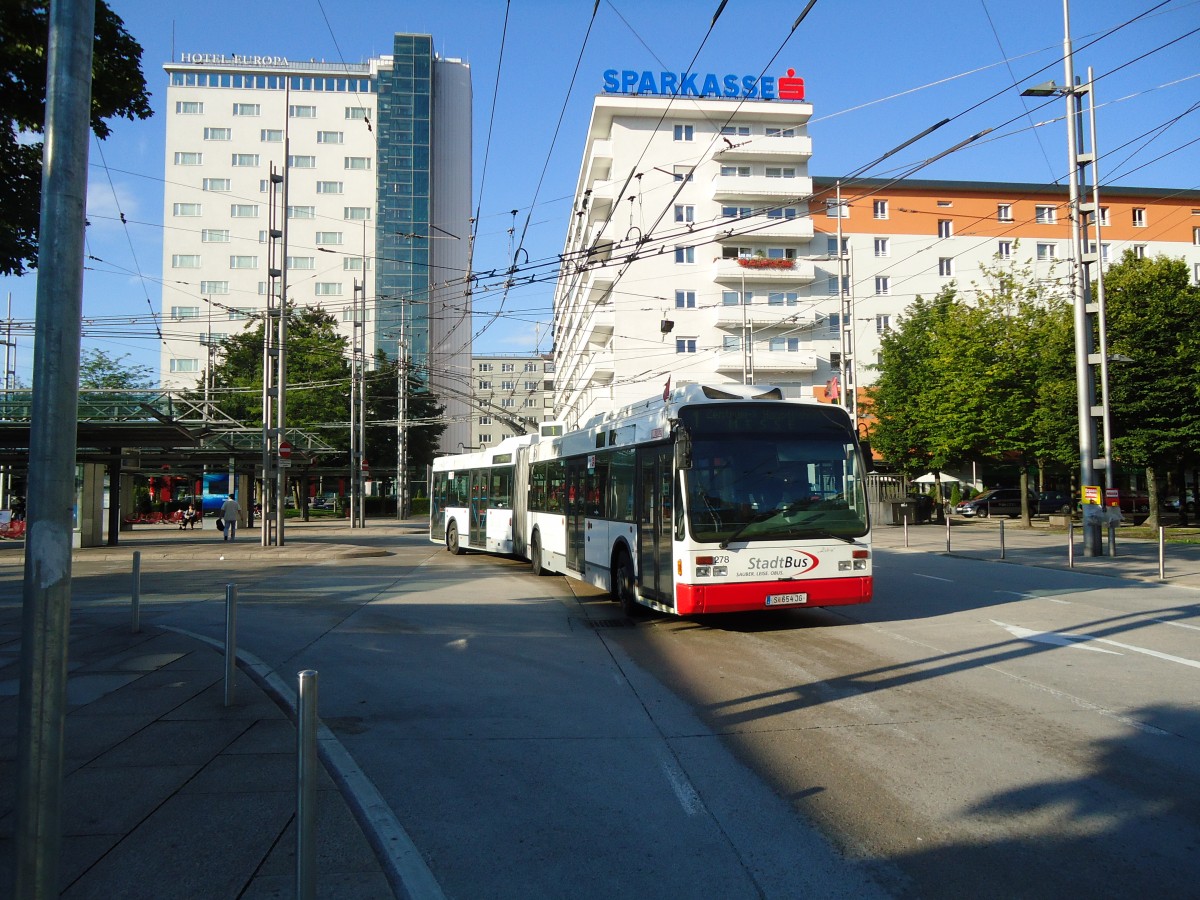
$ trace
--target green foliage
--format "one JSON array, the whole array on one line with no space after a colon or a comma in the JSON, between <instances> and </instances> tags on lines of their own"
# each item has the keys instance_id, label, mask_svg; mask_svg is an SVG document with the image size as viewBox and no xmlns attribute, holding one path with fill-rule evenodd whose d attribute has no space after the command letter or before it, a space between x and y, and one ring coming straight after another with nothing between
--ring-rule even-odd
<instances>
[{"instance_id":1,"label":"green foliage","mask_svg":"<svg viewBox=\"0 0 1200 900\"><path fill-rule=\"evenodd\" d=\"M5 0L0 20L0 207L5 212L0 221L0 274L20 274L36 265L42 171L42 142L28 140L29 135L42 135L45 123L47 83L48 2L44 0ZM117 116L131 120L149 118L152 114L141 65L142 47L125 30L123 21L101 0L97 0L91 99L91 129L100 140L111 134L107 119Z\"/></svg>"},{"instance_id":2,"label":"green foliage","mask_svg":"<svg viewBox=\"0 0 1200 900\"><path fill-rule=\"evenodd\" d=\"M398 362L379 353L376 359L375 369L366 376L366 457L377 471L395 470L397 457L397 417ZM407 471L423 473L432 462L441 436L447 426L443 419L444 407L410 368L407 379L406 428L405 456Z\"/></svg>"},{"instance_id":3,"label":"green foliage","mask_svg":"<svg viewBox=\"0 0 1200 900\"><path fill-rule=\"evenodd\" d=\"M84 350L81 355L79 381L79 387L89 389L145 390L153 387L156 382L153 370L149 366L124 364L130 354L114 357L100 350Z\"/></svg>"}]
</instances>

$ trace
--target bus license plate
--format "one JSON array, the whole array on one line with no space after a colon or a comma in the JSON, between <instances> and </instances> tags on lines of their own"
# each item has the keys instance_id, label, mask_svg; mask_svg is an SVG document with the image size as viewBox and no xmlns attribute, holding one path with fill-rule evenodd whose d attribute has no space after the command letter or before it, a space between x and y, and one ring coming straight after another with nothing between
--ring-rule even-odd
<instances>
[{"instance_id":1,"label":"bus license plate","mask_svg":"<svg viewBox=\"0 0 1200 900\"><path fill-rule=\"evenodd\" d=\"M807 603L807 593L789 593L789 594L767 595L766 600L766 606L792 605L803 604Z\"/></svg>"}]
</instances>

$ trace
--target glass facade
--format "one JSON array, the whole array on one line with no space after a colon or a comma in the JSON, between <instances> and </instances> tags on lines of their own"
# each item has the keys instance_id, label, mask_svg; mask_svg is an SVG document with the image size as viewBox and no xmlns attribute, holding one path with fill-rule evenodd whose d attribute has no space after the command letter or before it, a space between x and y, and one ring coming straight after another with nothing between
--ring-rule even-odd
<instances>
[{"instance_id":1,"label":"glass facade","mask_svg":"<svg viewBox=\"0 0 1200 900\"><path fill-rule=\"evenodd\" d=\"M396 34L394 41L393 68L378 71L377 95L378 139L377 175L379 208L376 232L376 346L390 357L396 357L402 314L407 313L407 339L413 363L421 370L427 361L429 349L430 251L430 164L433 49L430 35Z\"/></svg>"}]
</instances>

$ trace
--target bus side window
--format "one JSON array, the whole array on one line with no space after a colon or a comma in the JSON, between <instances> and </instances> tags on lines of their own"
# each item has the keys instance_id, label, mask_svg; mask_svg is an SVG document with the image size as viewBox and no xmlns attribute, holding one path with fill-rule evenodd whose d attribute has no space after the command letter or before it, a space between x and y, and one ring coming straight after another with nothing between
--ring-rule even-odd
<instances>
[{"instance_id":1,"label":"bus side window","mask_svg":"<svg viewBox=\"0 0 1200 900\"><path fill-rule=\"evenodd\" d=\"M634 507L635 451L631 449L623 449L612 452L610 460L608 500L609 518L616 521L633 522L636 511Z\"/></svg>"}]
</instances>

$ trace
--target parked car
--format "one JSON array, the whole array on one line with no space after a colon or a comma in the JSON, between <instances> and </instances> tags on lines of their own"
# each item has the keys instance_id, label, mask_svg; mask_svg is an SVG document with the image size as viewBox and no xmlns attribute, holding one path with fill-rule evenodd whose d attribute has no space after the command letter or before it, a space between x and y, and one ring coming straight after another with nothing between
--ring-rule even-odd
<instances>
[{"instance_id":1,"label":"parked car","mask_svg":"<svg viewBox=\"0 0 1200 900\"><path fill-rule=\"evenodd\" d=\"M1187 513L1191 514L1195 512L1195 492L1191 489L1187 489L1184 495L1185 499L1185 509ZM1178 494L1166 497L1164 505L1169 511L1178 512L1180 508L1180 496Z\"/></svg>"},{"instance_id":2,"label":"parked car","mask_svg":"<svg viewBox=\"0 0 1200 900\"><path fill-rule=\"evenodd\" d=\"M1039 493L1036 509L1036 513L1042 515L1049 515L1053 514L1070 515L1077 505L1076 501L1067 493L1056 490L1048 490Z\"/></svg>"},{"instance_id":3,"label":"parked car","mask_svg":"<svg viewBox=\"0 0 1200 900\"><path fill-rule=\"evenodd\" d=\"M999 488L984 492L971 499L960 502L954 509L957 514L967 517L977 517L982 518L994 515L1017 517L1021 516L1021 494L1019 488ZM1029 496L1029 506L1032 512L1038 509L1038 497L1031 492Z\"/></svg>"}]
</instances>

